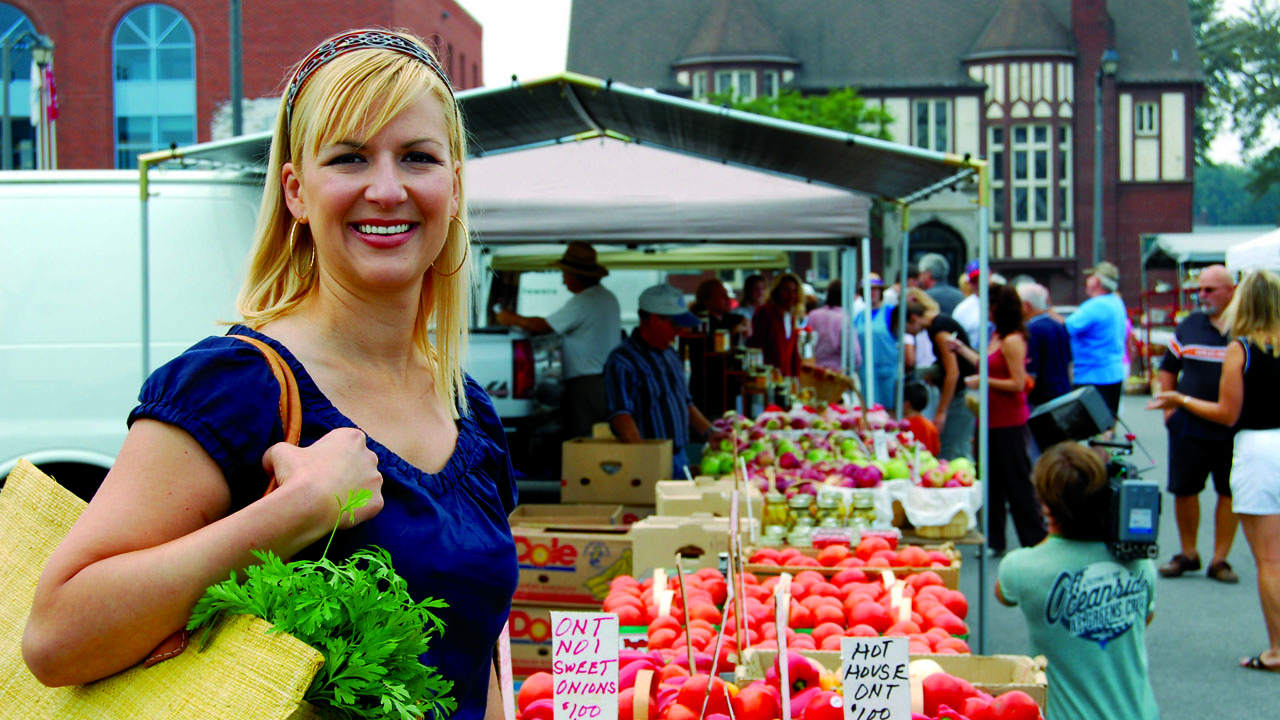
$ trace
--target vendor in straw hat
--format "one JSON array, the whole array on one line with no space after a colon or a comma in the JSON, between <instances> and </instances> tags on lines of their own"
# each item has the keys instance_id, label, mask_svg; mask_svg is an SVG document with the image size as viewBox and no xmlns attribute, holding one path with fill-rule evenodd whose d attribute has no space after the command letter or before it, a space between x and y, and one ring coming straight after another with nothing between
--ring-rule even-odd
<instances>
[{"instance_id":1,"label":"vendor in straw hat","mask_svg":"<svg viewBox=\"0 0 1280 720\"><path fill-rule=\"evenodd\" d=\"M533 335L555 333L563 338L564 391L562 404L567 437L590 437L593 423L607 421L608 412L603 379L604 365L611 350L620 342L622 335L619 303L615 295L599 283L609 271L598 263L595 249L587 243L576 241L568 245L561 259L552 265L562 271L564 284L573 296L563 307L546 317L527 317L505 310L497 313L496 320L501 325L518 327Z\"/></svg>"}]
</instances>

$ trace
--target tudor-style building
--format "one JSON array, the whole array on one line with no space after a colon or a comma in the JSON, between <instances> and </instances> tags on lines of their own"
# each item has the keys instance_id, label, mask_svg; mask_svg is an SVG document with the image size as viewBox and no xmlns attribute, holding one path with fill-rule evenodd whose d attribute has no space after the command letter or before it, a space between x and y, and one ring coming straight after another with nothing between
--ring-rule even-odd
<instances>
[{"instance_id":1,"label":"tudor-style building","mask_svg":"<svg viewBox=\"0 0 1280 720\"><path fill-rule=\"evenodd\" d=\"M1059 303L1083 298L1083 271L1092 265L1095 170L1095 101L1102 92L1102 230L1106 257L1122 269L1122 293L1134 308L1140 288L1140 235L1190 231L1192 223L1193 111L1202 76L1186 0L900 0L896 2L804 0L574 0L567 65L570 70L695 99L726 90L748 98L789 88L812 94L849 86L894 116L888 131L897 143L987 159L991 164L989 236L981 239L975 208L976 188L945 192L913 206L909 219L912 257L931 250L951 257L954 274L978 252L977 242L989 241L993 268L1007 275L1030 274L1048 286ZM899 267L900 221L891 211L885 216L883 265L890 272ZM1101 70L1104 53L1116 61L1113 75Z\"/></svg>"}]
</instances>

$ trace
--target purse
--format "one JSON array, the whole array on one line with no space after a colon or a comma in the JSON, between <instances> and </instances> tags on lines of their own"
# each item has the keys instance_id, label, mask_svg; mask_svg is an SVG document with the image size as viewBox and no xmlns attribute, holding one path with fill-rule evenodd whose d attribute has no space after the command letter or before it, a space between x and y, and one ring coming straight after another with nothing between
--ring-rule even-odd
<instances>
[{"instance_id":1,"label":"purse","mask_svg":"<svg viewBox=\"0 0 1280 720\"><path fill-rule=\"evenodd\" d=\"M21 655L21 641L38 580L49 558L87 505L24 459L19 461L0 492L0 637L0 720L22 720L52 717L89 720L133 720L137 718L279 719L316 717L314 709L302 699L324 660L318 651L287 634L266 634L271 625L262 619L243 615L230 618L215 628L212 642L199 652L183 653L185 637L175 646L176 632L143 663L98 681L78 686L46 688L30 673ZM280 414L287 441L297 445L301 430L301 409L296 381L286 362L267 344L246 336L231 335L260 349L280 384ZM268 493L277 487L273 478Z\"/></svg>"}]
</instances>

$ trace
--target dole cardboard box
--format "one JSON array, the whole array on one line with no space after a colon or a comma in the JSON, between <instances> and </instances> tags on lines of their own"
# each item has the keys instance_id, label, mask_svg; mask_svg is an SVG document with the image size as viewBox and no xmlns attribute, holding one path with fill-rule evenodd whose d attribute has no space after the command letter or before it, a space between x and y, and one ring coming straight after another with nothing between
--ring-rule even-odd
<instances>
[{"instance_id":1,"label":"dole cardboard box","mask_svg":"<svg viewBox=\"0 0 1280 720\"><path fill-rule=\"evenodd\" d=\"M598 504L520 504L509 516L511 527L549 527L567 529L597 529L610 530L622 525L631 524L623 518L625 510L622 505Z\"/></svg>"},{"instance_id":2,"label":"dole cardboard box","mask_svg":"<svg viewBox=\"0 0 1280 720\"><path fill-rule=\"evenodd\" d=\"M677 551L683 557L682 565L686 571L719 567L719 553L729 551L729 538L730 518L705 514L684 517L656 515L646 518L631 526L630 536L634 550L634 577L649 575L657 566L674 570ZM746 517L739 517L739 531L745 539L750 533L751 523Z\"/></svg>"},{"instance_id":3,"label":"dole cardboard box","mask_svg":"<svg viewBox=\"0 0 1280 720\"><path fill-rule=\"evenodd\" d=\"M597 528L524 526L513 525L519 573L514 599L515 603L599 609L613 579L619 576L632 574L632 541L626 526L601 526Z\"/></svg>"},{"instance_id":4,"label":"dole cardboard box","mask_svg":"<svg viewBox=\"0 0 1280 720\"><path fill-rule=\"evenodd\" d=\"M669 478L672 466L672 444L670 440L643 440L638 443L622 443L612 439L576 438L562 444L562 476L561 501L565 503L617 503L627 505L653 505L655 501L655 485L660 480Z\"/></svg>"},{"instance_id":5,"label":"dole cardboard box","mask_svg":"<svg viewBox=\"0 0 1280 720\"><path fill-rule=\"evenodd\" d=\"M685 516L697 513L707 513L718 516L729 516L730 512L732 493L735 488L734 479L715 479L701 475L692 482L681 480L660 481L656 485L656 514L666 516ZM739 514L747 517L747 509L741 498L745 496L750 503L752 517L760 518L763 507L763 498L758 488L747 484L739 484Z\"/></svg>"}]
</instances>

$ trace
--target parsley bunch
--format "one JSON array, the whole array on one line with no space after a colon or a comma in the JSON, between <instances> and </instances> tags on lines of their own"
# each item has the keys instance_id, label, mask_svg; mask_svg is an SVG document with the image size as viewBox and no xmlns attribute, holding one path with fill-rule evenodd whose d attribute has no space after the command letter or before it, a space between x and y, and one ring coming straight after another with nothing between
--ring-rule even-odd
<instances>
[{"instance_id":1,"label":"parsley bunch","mask_svg":"<svg viewBox=\"0 0 1280 720\"><path fill-rule=\"evenodd\" d=\"M288 633L317 649L326 661L304 697L330 718L392 718L404 720L426 716L442 717L456 709L456 700L446 696L453 684L419 661L434 634L443 634L444 625L429 609L446 607L443 601L428 598L416 604L407 592L407 582L394 571L388 551L375 547L354 552L347 560L336 564L328 560L285 562L271 552L253 552L263 564L246 568L244 584L238 582L234 570L228 580L210 587L195 606L187 629L193 631L203 628L202 645L215 624L226 615L247 614L263 618L274 626L269 632ZM350 494L338 518L366 504L372 496L368 489Z\"/></svg>"}]
</instances>

